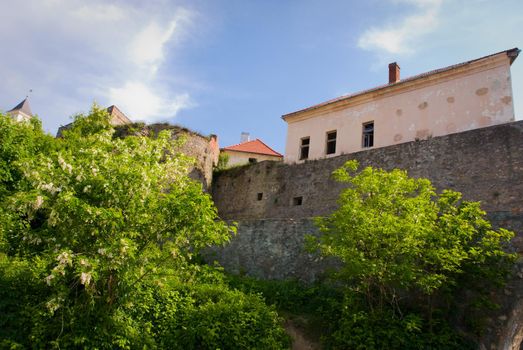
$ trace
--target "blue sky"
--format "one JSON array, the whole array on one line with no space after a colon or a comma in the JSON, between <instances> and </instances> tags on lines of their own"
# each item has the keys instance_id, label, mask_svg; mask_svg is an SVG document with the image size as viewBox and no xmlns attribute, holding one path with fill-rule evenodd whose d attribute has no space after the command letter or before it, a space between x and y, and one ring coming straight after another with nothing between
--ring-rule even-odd
<instances>
[{"instance_id":1,"label":"blue sky","mask_svg":"<svg viewBox=\"0 0 523 350\"><path fill-rule=\"evenodd\" d=\"M144 1L116 0L0 0L0 44L3 53L0 68L0 110L6 111L16 105L32 89L30 100L33 111L43 120L44 128L54 134L59 125L69 123L71 115L88 111L94 100L104 107L115 103L133 120L178 123L205 134L218 134L221 147L238 143L242 131L250 132L252 138L259 138L283 154L285 144L286 124L280 119L281 115L336 97L386 83L388 62L397 61L401 67L401 76L406 77L516 47L523 48L523 0L371 0L363 1L319 0L203 0L181 1L155 0ZM519 111L523 106L523 55L511 66L516 119L522 119Z\"/></svg>"}]
</instances>

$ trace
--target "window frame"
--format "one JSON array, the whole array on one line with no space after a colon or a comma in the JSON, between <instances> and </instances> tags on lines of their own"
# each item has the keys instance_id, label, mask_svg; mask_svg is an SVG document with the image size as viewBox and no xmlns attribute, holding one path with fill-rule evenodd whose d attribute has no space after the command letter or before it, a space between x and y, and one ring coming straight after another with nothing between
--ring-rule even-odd
<instances>
[{"instance_id":1,"label":"window frame","mask_svg":"<svg viewBox=\"0 0 523 350\"><path fill-rule=\"evenodd\" d=\"M310 136L308 136L300 138L299 156L299 160L305 160L309 159L310 151ZM306 147L307 151L305 152L307 153L306 157L303 157L303 151ZM306 140L308 141L307 144L304 144L305 139Z\"/></svg>"},{"instance_id":2,"label":"window frame","mask_svg":"<svg viewBox=\"0 0 523 350\"><path fill-rule=\"evenodd\" d=\"M373 120L363 123L362 124L362 148L365 149L372 148L374 147L374 143L375 125L374 120ZM370 125L372 125L372 129L370 132L366 131L366 127Z\"/></svg>"},{"instance_id":3,"label":"window frame","mask_svg":"<svg viewBox=\"0 0 523 350\"><path fill-rule=\"evenodd\" d=\"M337 130L326 131L325 151L325 155L331 155L336 154L337 138ZM329 146L330 144L334 144L334 147L332 152L329 152ZM334 134L334 139L329 139L330 134L331 135Z\"/></svg>"}]
</instances>

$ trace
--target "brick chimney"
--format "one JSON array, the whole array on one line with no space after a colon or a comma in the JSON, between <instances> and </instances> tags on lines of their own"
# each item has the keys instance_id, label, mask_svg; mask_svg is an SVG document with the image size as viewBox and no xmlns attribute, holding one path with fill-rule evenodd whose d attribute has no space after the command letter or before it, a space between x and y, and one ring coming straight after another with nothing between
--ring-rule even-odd
<instances>
[{"instance_id":1,"label":"brick chimney","mask_svg":"<svg viewBox=\"0 0 523 350\"><path fill-rule=\"evenodd\" d=\"M389 84L395 83L399 81L400 79L400 69L399 65L395 62L389 64Z\"/></svg>"}]
</instances>

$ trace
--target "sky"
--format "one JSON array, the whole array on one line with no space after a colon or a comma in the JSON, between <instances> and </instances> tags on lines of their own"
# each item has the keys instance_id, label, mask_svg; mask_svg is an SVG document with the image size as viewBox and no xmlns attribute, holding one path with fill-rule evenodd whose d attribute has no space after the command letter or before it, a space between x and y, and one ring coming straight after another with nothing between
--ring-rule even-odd
<instances>
[{"instance_id":1,"label":"sky","mask_svg":"<svg viewBox=\"0 0 523 350\"><path fill-rule=\"evenodd\" d=\"M523 1L517 0L251 0L0 0L0 46L2 50L0 69L0 112L10 110L28 95L32 111L41 118L46 131L55 134L59 126L69 123L74 115L88 112L94 102L102 106L116 105L133 121L164 122L182 125L204 134L218 134L220 147L238 144L241 132L250 132L251 139L259 138L282 154L285 147L286 123L281 119L283 115L340 96L384 84L388 82L388 63L398 61L403 78L516 47L523 48ZM516 120L523 118L523 58L523 54L511 67Z\"/></svg>"}]
</instances>

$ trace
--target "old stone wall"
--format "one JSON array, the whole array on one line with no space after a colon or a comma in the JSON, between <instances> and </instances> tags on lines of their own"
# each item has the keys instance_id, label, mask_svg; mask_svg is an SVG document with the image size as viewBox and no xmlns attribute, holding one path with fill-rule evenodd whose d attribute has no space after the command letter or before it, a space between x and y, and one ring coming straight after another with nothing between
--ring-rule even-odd
<instances>
[{"instance_id":1,"label":"old stone wall","mask_svg":"<svg viewBox=\"0 0 523 350\"><path fill-rule=\"evenodd\" d=\"M300 164L286 164L274 162L264 162L226 171L218 175L213 183L212 194L222 218L234 220L280 218L304 218L328 214L336 207L336 200L343 186L331 178L331 172L352 158L358 160L363 167L369 165L386 169L398 168L407 170L410 176L430 178L437 189L452 189L462 192L466 200L482 201L482 208L488 212L500 212L516 215L523 215L523 121L511 123L429 139L307 162ZM297 200L301 196L301 206Z\"/></svg>"},{"instance_id":2,"label":"old stone wall","mask_svg":"<svg viewBox=\"0 0 523 350\"><path fill-rule=\"evenodd\" d=\"M369 165L386 169L398 168L407 170L410 176L430 178L437 190L449 188L463 193L464 199L481 202L494 226L508 228L516 232L511 249L523 256L523 121L511 123L377 149L297 164L285 164L274 162L264 162L230 170L220 173L213 182L212 194L221 218L238 222L238 233L227 247L214 249L206 255L209 260L216 259L229 271L269 279L297 278L306 281L317 280L326 267L334 265L305 252L303 246L305 234L319 234L312 221L313 216L326 215L336 209L336 200L343 187L331 178L331 172L348 160L357 159L363 167ZM519 349L523 335L523 257L515 268L513 277L504 290L494 296L501 306L489 320L488 327L480 342L480 349Z\"/></svg>"},{"instance_id":3,"label":"old stone wall","mask_svg":"<svg viewBox=\"0 0 523 350\"><path fill-rule=\"evenodd\" d=\"M190 177L201 182L206 190L210 188L213 178L213 168L217 165L219 153L218 141L216 135L204 136L185 128L176 125L172 125L165 123L146 125L142 123L133 123L135 124L120 125L115 127L117 137L123 137L130 135L151 136L156 135L163 130L171 130L173 139L184 138L184 142L181 147L180 152L195 159L194 167L190 171Z\"/></svg>"}]
</instances>

